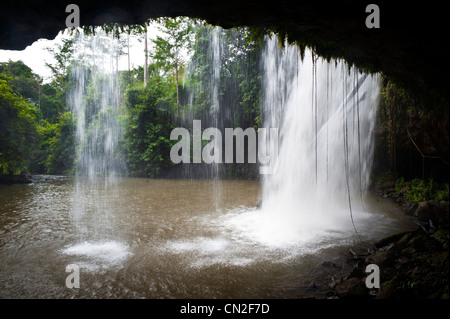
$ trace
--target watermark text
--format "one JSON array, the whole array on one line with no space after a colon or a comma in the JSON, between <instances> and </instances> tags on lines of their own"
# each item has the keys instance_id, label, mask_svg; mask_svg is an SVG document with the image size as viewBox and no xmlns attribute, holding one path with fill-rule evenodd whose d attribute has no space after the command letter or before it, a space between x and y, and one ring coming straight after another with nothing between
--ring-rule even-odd
<instances>
[{"instance_id":1,"label":"watermark text","mask_svg":"<svg viewBox=\"0 0 450 319\"><path fill-rule=\"evenodd\" d=\"M257 133L253 127L244 130L241 128L225 128L225 151L223 159L223 152L222 133L219 129L212 127L206 128L202 134L201 124L201 120L193 120L192 139L191 144L191 133L185 128L177 128L173 129L170 135L170 140L179 140L176 144L172 146L170 153L170 157L173 163L191 163L191 154L192 156L192 163L205 163L209 164L214 163L218 164L223 162L228 163L244 163L245 159L245 137L247 137L247 163L256 163L257 153L259 162L262 166L260 168L260 174L271 174L278 154L278 128L260 128ZM202 146L202 141L209 141L207 144Z\"/></svg>"}]
</instances>

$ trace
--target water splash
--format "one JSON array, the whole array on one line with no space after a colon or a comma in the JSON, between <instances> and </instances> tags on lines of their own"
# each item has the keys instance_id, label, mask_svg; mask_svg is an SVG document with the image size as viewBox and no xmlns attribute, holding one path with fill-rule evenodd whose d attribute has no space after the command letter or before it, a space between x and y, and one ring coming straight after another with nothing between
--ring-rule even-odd
<instances>
[{"instance_id":1,"label":"water splash","mask_svg":"<svg viewBox=\"0 0 450 319\"><path fill-rule=\"evenodd\" d=\"M357 70L340 61L329 62L317 57L310 51L306 51L302 61L298 47L286 44L281 50L276 38L267 38L263 54L264 78L264 126L279 128L279 153L274 166L274 174L264 176L262 209L257 219L248 216L254 225L253 230L257 234L264 234L266 242L270 237L276 242L292 242L309 240L326 232L353 232L354 219L367 218L368 214L364 211L363 198L368 185L373 151L373 133L379 88L378 77L361 73Z\"/></svg>"},{"instance_id":2,"label":"water splash","mask_svg":"<svg viewBox=\"0 0 450 319\"><path fill-rule=\"evenodd\" d=\"M106 270L110 270L115 267L120 267L123 262L132 255L127 244L115 241L109 241L107 242L83 242L70 246L69 246L62 250L62 253L73 258L73 262L82 267L83 271L92 272L97 272Z\"/></svg>"}]
</instances>

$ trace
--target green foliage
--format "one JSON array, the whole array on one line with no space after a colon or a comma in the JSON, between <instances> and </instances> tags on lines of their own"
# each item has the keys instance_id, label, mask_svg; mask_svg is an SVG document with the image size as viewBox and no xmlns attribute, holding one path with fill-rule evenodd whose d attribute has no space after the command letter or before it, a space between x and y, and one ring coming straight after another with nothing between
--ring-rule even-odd
<instances>
[{"instance_id":1,"label":"green foliage","mask_svg":"<svg viewBox=\"0 0 450 319\"><path fill-rule=\"evenodd\" d=\"M28 170L31 160L36 152L40 137L38 131L38 125L36 117L38 111L34 106L19 95L13 92L11 85L12 79L0 73L0 174L16 174L23 170Z\"/></svg>"},{"instance_id":2,"label":"green foliage","mask_svg":"<svg viewBox=\"0 0 450 319\"><path fill-rule=\"evenodd\" d=\"M404 179L405 178L401 177L400 178L396 180L395 187L395 191L398 192L403 188L405 187L405 184Z\"/></svg>"},{"instance_id":3,"label":"green foliage","mask_svg":"<svg viewBox=\"0 0 450 319\"><path fill-rule=\"evenodd\" d=\"M32 104L42 112L36 114L39 118L43 118L53 123L57 121L58 113L63 110L64 102L64 96L61 90L58 90L53 86L49 84L43 84L41 77L33 73L32 70L21 61L10 61L8 62L0 63L0 73L4 74L12 78L11 85L13 91L20 95Z\"/></svg>"},{"instance_id":4,"label":"green foliage","mask_svg":"<svg viewBox=\"0 0 450 319\"><path fill-rule=\"evenodd\" d=\"M434 197L437 202L443 205L449 205L449 184L447 183L445 183L435 190L435 195Z\"/></svg>"},{"instance_id":5,"label":"green foliage","mask_svg":"<svg viewBox=\"0 0 450 319\"><path fill-rule=\"evenodd\" d=\"M172 78L175 78L176 88L176 114L179 115L179 82L184 72L183 72L186 62L183 57L183 50L189 48L191 39L192 27L190 20L184 17L179 17L177 18L164 18L158 19L159 29L165 36L164 38L159 36L153 41L154 45L154 49L151 55L155 61L155 64L166 74L172 73Z\"/></svg>"},{"instance_id":6,"label":"green foliage","mask_svg":"<svg viewBox=\"0 0 450 319\"><path fill-rule=\"evenodd\" d=\"M12 78L11 84L13 91L17 93L34 104L39 107L39 100L42 89L42 79L37 75L33 73L31 69L21 61L14 62L12 61L0 63L0 73L4 74Z\"/></svg>"},{"instance_id":7,"label":"green foliage","mask_svg":"<svg viewBox=\"0 0 450 319\"><path fill-rule=\"evenodd\" d=\"M394 174L390 171L385 171L381 173L378 176L376 183L376 185L380 185L384 183L394 181L395 179L395 174Z\"/></svg>"},{"instance_id":8,"label":"green foliage","mask_svg":"<svg viewBox=\"0 0 450 319\"><path fill-rule=\"evenodd\" d=\"M406 189L404 195L407 200L413 202L423 202L427 201L432 203L444 205L448 205L449 197L449 184L445 183L440 184L433 181L433 179L424 180L422 179L413 179L410 181L405 181L403 177L397 179L395 185L395 191L399 193L402 189Z\"/></svg>"},{"instance_id":9,"label":"green foliage","mask_svg":"<svg viewBox=\"0 0 450 319\"><path fill-rule=\"evenodd\" d=\"M39 173L44 173L58 174L71 172L73 164L73 133L72 115L68 113L61 114L65 106L65 91L67 87L66 79L67 71L67 63L70 59L72 52L72 41L67 40L59 47L60 51L53 50L57 63L50 67L54 76L54 81L49 84L43 84L41 77L33 73L31 69L21 61L0 63L1 97L0 123L1 127L1 165L0 174L10 173L15 174L23 170Z\"/></svg>"},{"instance_id":10,"label":"green foliage","mask_svg":"<svg viewBox=\"0 0 450 319\"><path fill-rule=\"evenodd\" d=\"M68 39L63 39L62 44L58 44L55 48L47 47L47 51L53 54L53 56L56 62L53 64L45 63L52 73L53 80L52 85L59 90L63 90L65 87L67 79L67 71L70 64L73 58L74 48L74 38L70 38Z\"/></svg>"},{"instance_id":11,"label":"green foliage","mask_svg":"<svg viewBox=\"0 0 450 319\"><path fill-rule=\"evenodd\" d=\"M413 179L410 184L410 188L406 193L407 197L410 201L417 202L421 202L429 200L432 200L433 180L429 178L428 182L420 179Z\"/></svg>"},{"instance_id":12,"label":"green foliage","mask_svg":"<svg viewBox=\"0 0 450 319\"><path fill-rule=\"evenodd\" d=\"M389 79L383 77L381 82L380 101L377 111L377 123L376 134L378 159L376 164L384 167L379 170L389 169L395 174L411 179L417 176L424 178L432 178L441 182L448 182L449 141L448 119L449 113L448 105L431 105L429 101L422 100Z\"/></svg>"},{"instance_id":13,"label":"green foliage","mask_svg":"<svg viewBox=\"0 0 450 319\"><path fill-rule=\"evenodd\" d=\"M43 140L41 148L41 158L44 157L43 161L39 164L44 165L45 173L50 174L72 174L74 166L75 154L74 136L75 126L71 112L64 112L58 119L57 123L53 124L47 123L42 128L43 136Z\"/></svg>"},{"instance_id":14,"label":"green foliage","mask_svg":"<svg viewBox=\"0 0 450 319\"><path fill-rule=\"evenodd\" d=\"M160 77L152 77L146 88L128 88L125 95L125 103L127 110L127 114L123 119L125 126L125 136L122 148L125 150L128 169L132 176L143 176L152 177L159 176L166 169L173 165L170 159L170 149L175 142L169 139L171 130L175 127L170 121L168 110L173 109L175 100L166 98L173 95L173 87L166 82Z\"/></svg>"},{"instance_id":15,"label":"green foliage","mask_svg":"<svg viewBox=\"0 0 450 319\"><path fill-rule=\"evenodd\" d=\"M144 71L142 66L115 76L116 101L106 112L116 112L120 109L122 114L120 120L124 134L119 146L121 156L126 159L128 172L134 176L160 176L173 165L170 159L170 149L177 141L170 141L170 131L185 121L192 123L192 118L210 120L217 116L226 120L223 124L227 127L262 127L261 108L261 75L260 64L261 34L245 28L220 31L209 25L185 18L166 18L157 20L164 35L154 40L153 61L148 67L148 84L143 88ZM55 63L46 65L52 73L52 82L47 84L27 66L21 62L0 63L0 73L4 73L11 77L1 77L0 90L1 97L0 120L0 163L2 171L16 173L23 169L30 169L34 172L53 174L72 174L76 165L75 124L72 113L66 111L66 99L77 85L71 74L71 68L75 63L86 68L86 73L95 75L95 53L92 48L92 43L77 33L81 30L71 30L73 37L63 40L61 45L47 49L54 55ZM102 114L95 114L95 105L102 102L102 82L109 80L94 75L91 80L85 82L83 104L87 109L86 125L88 134L101 133ZM116 25L102 25L101 30L114 34L118 41L113 53L116 60L123 54L124 42L121 36L146 32L147 24L134 26ZM215 101L211 78L216 77L217 66L221 70L217 97L221 105L220 112L227 112L227 116L212 112ZM221 38L220 58L212 59L213 31ZM95 45L109 51L111 42L98 40ZM82 55L76 56L78 46L83 46ZM88 27L90 33L95 33L100 29ZM188 61L191 69L185 74ZM193 91L193 99L187 99ZM213 65L213 60L221 65Z\"/></svg>"},{"instance_id":16,"label":"green foliage","mask_svg":"<svg viewBox=\"0 0 450 319\"><path fill-rule=\"evenodd\" d=\"M153 58L162 68L166 72L174 68L180 67L187 62L183 57L183 49L188 49L191 45L191 35L193 31L193 27L189 19L182 17L176 18L161 18L157 20L158 24L158 29L165 35L164 37L158 36L153 40L154 48L151 54Z\"/></svg>"},{"instance_id":17,"label":"green foliage","mask_svg":"<svg viewBox=\"0 0 450 319\"><path fill-rule=\"evenodd\" d=\"M40 109L42 113L42 118L45 119L51 123L55 123L62 112L64 112L65 106L65 96L64 91L58 90L50 84L43 84L42 87L42 93L40 97Z\"/></svg>"},{"instance_id":18,"label":"green foliage","mask_svg":"<svg viewBox=\"0 0 450 319\"><path fill-rule=\"evenodd\" d=\"M148 18L148 20L141 24L128 24L110 23L106 23L98 27L92 26L83 26L79 28L68 28L63 31L71 35L71 36L75 35L76 36L82 32L86 35L94 35L100 30L104 31L107 35L112 34L116 38L120 38L124 34L142 34L147 31L147 23L152 20Z\"/></svg>"},{"instance_id":19,"label":"green foliage","mask_svg":"<svg viewBox=\"0 0 450 319\"><path fill-rule=\"evenodd\" d=\"M260 57L261 43L251 40L251 32L244 28L225 31L216 30L211 26L200 25L195 28L195 40L193 44L193 51L190 63L190 68L185 81L185 86L193 93L193 99L187 102L191 103L184 108L185 115L200 119L209 119L212 115L214 90L212 80L215 76L216 68L220 68L219 84L217 97L220 105L220 112L227 112L227 116L221 116L227 122L222 124L226 127L251 127L258 128L262 126L261 108L262 102L262 73L260 67ZM220 37L220 56L218 60L219 65L214 65L214 60L212 54L214 43L214 37Z\"/></svg>"}]
</instances>

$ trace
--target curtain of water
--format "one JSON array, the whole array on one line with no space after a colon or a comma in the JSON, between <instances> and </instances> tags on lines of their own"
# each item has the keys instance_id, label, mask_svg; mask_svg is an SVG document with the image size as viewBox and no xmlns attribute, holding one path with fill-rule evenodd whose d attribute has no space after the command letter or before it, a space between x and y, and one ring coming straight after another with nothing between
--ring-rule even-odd
<instances>
[{"instance_id":1,"label":"curtain of water","mask_svg":"<svg viewBox=\"0 0 450 319\"><path fill-rule=\"evenodd\" d=\"M220 98L220 76L222 59L223 41L221 37L222 28L216 27L214 28L205 28L206 33L205 38L202 42L204 48L198 50L205 53L206 58L199 58L191 60L187 67L186 79L190 79L191 82L185 84L186 97L186 105L184 105L183 115L180 124L191 132L191 136L193 140L202 139L202 134L205 129L210 128L217 128L220 132L223 125L223 119L221 115ZM219 165L215 160L211 163L205 163L192 163L184 164L179 177L188 178L198 178L219 179ZM193 120L201 121L201 129L198 137L193 130ZM217 151L222 146L219 146L220 141L214 139L214 155L220 155ZM201 146L202 149L206 142L206 139ZM193 144L193 149L197 146Z\"/></svg>"},{"instance_id":2,"label":"curtain of water","mask_svg":"<svg viewBox=\"0 0 450 319\"><path fill-rule=\"evenodd\" d=\"M360 73L354 68L341 61L328 62L313 55L312 51L306 51L302 61L298 47L286 44L282 50L276 38L267 38L263 54L264 82L264 124L266 128L274 127L279 129L279 152L275 165L274 173L264 177L263 201L262 206L263 211L274 213L274 218L288 221L303 228L320 228L345 229L352 224L352 216L363 210L363 195L368 186L373 148L372 136L379 89L378 77Z\"/></svg>"},{"instance_id":3,"label":"curtain of water","mask_svg":"<svg viewBox=\"0 0 450 319\"><path fill-rule=\"evenodd\" d=\"M76 38L74 55L76 60L71 66L70 79L71 89L68 95L67 102L72 113L76 124L76 144L77 148L76 169L76 185L73 200L73 215L76 226L85 225L83 229L78 229L81 239L104 240L114 235L112 208L114 205L116 177L124 172L124 162L118 154L118 143L122 133L119 121L119 94L118 59L120 52L120 46L118 40L99 31L94 35L85 35L81 32ZM80 223L81 218L87 222Z\"/></svg>"}]
</instances>

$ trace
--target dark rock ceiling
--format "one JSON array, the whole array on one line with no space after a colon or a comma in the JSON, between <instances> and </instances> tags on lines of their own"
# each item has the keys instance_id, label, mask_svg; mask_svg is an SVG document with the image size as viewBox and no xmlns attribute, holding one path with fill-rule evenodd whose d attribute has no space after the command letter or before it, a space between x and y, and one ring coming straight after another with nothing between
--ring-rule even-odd
<instances>
[{"instance_id":1,"label":"dark rock ceiling","mask_svg":"<svg viewBox=\"0 0 450 319\"><path fill-rule=\"evenodd\" d=\"M34 1L23 0L18 2L10 1L1 4L0 19L0 49L22 50L39 38L53 39L59 31L65 28L66 6L71 3L75 3L81 8L81 25L95 25L114 22L128 24L142 23L149 18L180 15L201 18L213 24L228 28L235 26L252 26L270 28L287 34L288 38L314 48L321 56L342 58L366 70L381 72L400 82L414 91L444 95L448 94L449 83L447 74L448 56L445 46L448 39L445 2L428 1L424 2L413 2L401 0L348 0L338 1L322 0L296 1L274 0L217 0L213 1L199 0L148 0L106 1L66 0ZM365 25L366 14L365 9L369 3L376 3L380 9L380 29L368 29Z\"/></svg>"}]
</instances>

